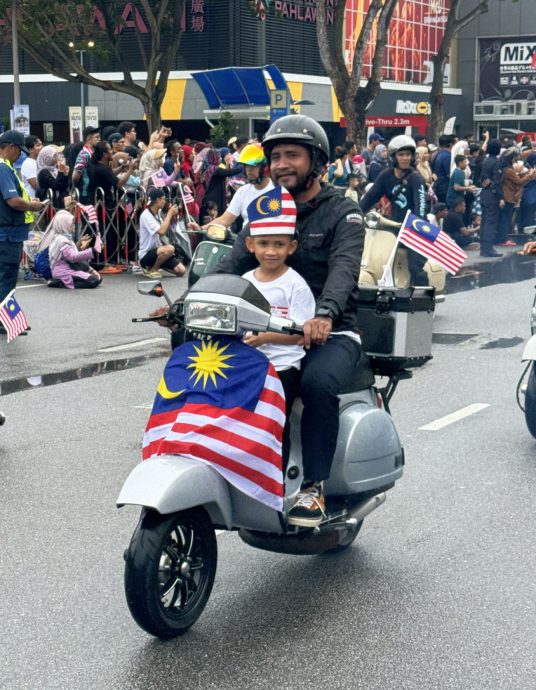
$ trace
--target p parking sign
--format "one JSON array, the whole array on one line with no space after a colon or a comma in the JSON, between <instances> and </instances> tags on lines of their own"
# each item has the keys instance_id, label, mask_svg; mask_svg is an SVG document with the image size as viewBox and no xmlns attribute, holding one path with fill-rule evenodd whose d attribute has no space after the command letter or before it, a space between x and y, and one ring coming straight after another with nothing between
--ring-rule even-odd
<instances>
[{"instance_id":1,"label":"p parking sign","mask_svg":"<svg viewBox=\"0 0 536 690\"><path fill-rule=\"evenodd\" d=\"M284 116L289 114L290 99L288 90L282 89L270 90L270 122L272 123Z\"/></svg>"}]
</instances>

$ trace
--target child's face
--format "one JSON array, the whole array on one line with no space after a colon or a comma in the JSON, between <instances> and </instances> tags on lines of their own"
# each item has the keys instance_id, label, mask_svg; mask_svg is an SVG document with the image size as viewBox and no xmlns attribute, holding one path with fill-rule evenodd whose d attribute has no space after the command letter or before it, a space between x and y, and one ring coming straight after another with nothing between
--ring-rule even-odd
<instances>
[{"instance_id":1,"label":"child's face","mask_svg":"<svg viewBox=\"0 0 536 690\"><path fill-rule=\"evenodd\" d=\"M349 187L354 190L357 189L358 183L358 179L354 178L351 178L349 181Z\"/></svg>"},{"instance_id":2,"label":"child's face","mask_svg":"<svg viewBox=\"0 0 536 690\"><path fill-rule=\"evenodd\" d=\"M289 235L266 235L268 236L246 237L246 243L250 252L254 253L257 260L262 268L267 270L274 271L279 268L284 264L287 257L294 253L297 247L297 241Z\"/></svg>"},{"instance_id":3,"label":"child's face","mask_svg":"<svg viewBox=\"0 0 536 690\"><path fill-rule=\"evenodd\" d=\"M476 227L480 227L481 221L481 216L479 215L477 215L473 217L473 226Z\"/></svg>"}]
</instances>

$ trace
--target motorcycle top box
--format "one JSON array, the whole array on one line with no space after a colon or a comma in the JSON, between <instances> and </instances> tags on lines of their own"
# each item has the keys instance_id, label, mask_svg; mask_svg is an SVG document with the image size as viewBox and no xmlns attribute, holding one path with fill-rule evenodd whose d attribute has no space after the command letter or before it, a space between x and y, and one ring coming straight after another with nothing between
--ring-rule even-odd
<instances>
[{"instance_id":1,"label":"motorcycle top box","mask_svg":"<svg viewBox=\"0 0 536 690\"><path fill-rule=\"evenodd\" d=\"M368 287L360 286L358 305L358 322L364 350L369 357L374 372L380 375L387 375L399 369L420 367L432 358L431 350L432 342L433 319L435 307L435 289L430 287L417 288L377 287Z\"/></svg>"}]
</instances>

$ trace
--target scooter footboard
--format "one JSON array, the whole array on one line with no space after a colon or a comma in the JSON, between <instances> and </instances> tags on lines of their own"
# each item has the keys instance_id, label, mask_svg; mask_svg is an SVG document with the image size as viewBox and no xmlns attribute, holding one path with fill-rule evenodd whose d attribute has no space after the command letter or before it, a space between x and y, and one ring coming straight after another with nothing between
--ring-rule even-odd
<instances>
[{"instance_id":1,"label":"scooter footboard","mask_svg":"<svg viewBox=\"0 0 536 690\"><path fill-rule=\"evenodd\" d=\"M231 528L232 524L231 500L226 482L215 470L201 462L178 456L163 456L140 463L133 469L122 488L116 502L118 507L129 504L152 508L162 514L168 514L197 506L203 505L209 514L213 523Z\"/></svg>"}]
</instances>

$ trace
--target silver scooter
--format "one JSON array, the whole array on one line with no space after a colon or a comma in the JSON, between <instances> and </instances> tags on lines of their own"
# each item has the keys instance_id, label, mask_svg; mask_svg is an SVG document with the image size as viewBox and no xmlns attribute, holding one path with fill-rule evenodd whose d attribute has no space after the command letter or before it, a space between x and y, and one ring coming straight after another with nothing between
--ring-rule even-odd
<instances>
[{"instance_id":1,"label":"silver scooter","mask_svg":"<svg viewBox=\"0 0 536 690\"><path fill-rule=\"evenodd\" d=\"M516 393L518 404L524 413L527 426L533 437L536 438L536 295L535 297L531 313L531 337L525 345L522 356L522 361L527 363L519 380Z\"/></svg>"},{"instance_id":2,"label":"silver scooter","mask_svg":"<svg viewBox=\"0 0 536 690\"><path fill-rule=\"evenodd\" d=\"M160 456L138 464L127 479L117 500L117 505L134 504L142 507L141 516L125 555L125 587L127 603L134 619L145 631L163 640L183 634L203 612L213 585L217 560L216 530L235 530L243 541L257 548L291 554L335 553L347 549L357 536L366 517L386 500L386 493L403 474L404 452L389 410L389 402L399 381L413 375L403 365L418 366L431 358L430 354L413 351L405 354L399 350L409 320L420 313L422 338L410 336L411 348L428 340L431 348L431 327L434 305L432 288L420 289L420 294L399 290L395 300L402 316L401 327L394 326L389 310L389 294L374 288L363 308L365 313L379 294L372 311L382 321L376 333L370 320L372 360L363 355L354 376L340 396L340 433L329 479L325 482L326 516L318 528L306 528L287 525L286 516L300 488L303 477L299 434L301 407L295 404L291 420L292 448L284 479L285 491L283 511L279 512L240 492L208 464L179 456ZM292 321L271 315L269 303L247 280L233 275L210 275L200 279L169 312L169 322L182 323L188 331L207 336L229 335L241 339L246 331L261 332L302 333ZM139 283L138 290L143 293L166 297L158 280ZM374 372L387 375L388 385L380 389L375 386ZM418 300L426 301L426 310L414 306ZM389 330L396 344L388 348ZM427 323L423 332L424 315Z\"/></svg>"}]
</instances>

